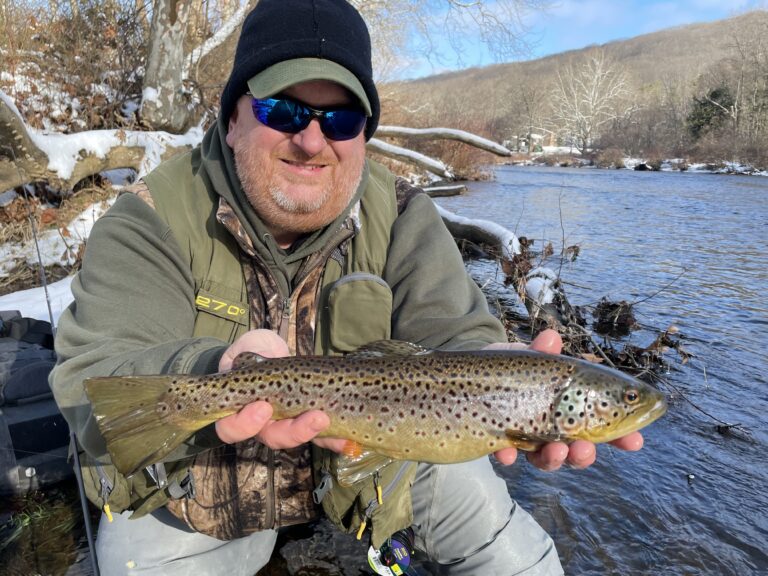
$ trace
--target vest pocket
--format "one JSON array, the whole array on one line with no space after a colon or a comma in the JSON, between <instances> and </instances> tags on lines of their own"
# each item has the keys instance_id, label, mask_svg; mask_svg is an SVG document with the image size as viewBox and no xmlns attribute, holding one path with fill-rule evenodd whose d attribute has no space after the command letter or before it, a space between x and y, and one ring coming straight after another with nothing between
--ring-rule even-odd
<instances>
[{"instance_id":1,"label":"vest pocket","mask_svg":"<svg viewBox=\"0 0 768 576\"><path fill-rule=\"evenodd\" d=\"M342 277L332 285L328 295L328 313L331 351L338 353L350 352L369 342L391 338L392 292L387 283L380 277L367 272L357 272Z\"/></svg>"}]
</instances>

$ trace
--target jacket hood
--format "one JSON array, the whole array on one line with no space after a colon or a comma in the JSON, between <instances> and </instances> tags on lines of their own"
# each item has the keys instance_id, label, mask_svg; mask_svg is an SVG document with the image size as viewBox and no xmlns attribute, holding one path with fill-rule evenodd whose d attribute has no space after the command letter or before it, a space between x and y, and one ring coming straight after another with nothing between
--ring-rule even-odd
<instances>
[{"instance_id":1,"label":"jacket hood","mask_svg":"<svg viewBox=\"0 0 768 576\"><path fill-rule=\"evenodd\" d=\"M342 225L353 207L360 199L367 184L369 168L366 160L361 181L356 192L348 206L331 224L299 240L294 247L287 250L279 248L266 226L260 218L247 198L236 171L233 151L226 142L227 127L220 114L215 124L209 128L204 137L201 147L202 167L217 194L228 202L239 219L257 251L267 264L273 262L278 266L296 264L314 252L322 248L329 239Z\"/></svg>"}]
</instances>

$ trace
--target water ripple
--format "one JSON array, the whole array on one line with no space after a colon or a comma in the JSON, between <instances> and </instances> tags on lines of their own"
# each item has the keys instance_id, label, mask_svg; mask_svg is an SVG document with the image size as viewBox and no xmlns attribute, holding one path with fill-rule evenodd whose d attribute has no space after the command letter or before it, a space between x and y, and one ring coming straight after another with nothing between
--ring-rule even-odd
<instances>
[{"instance_id":1,"label":"water ripple","mask_svg":"<svg viewBox=\"0 0 768 576\"><path fill-rule=\"evenodd\" d=\"M597 464L586 470L544 474L522 463L502 470L514 497L533 514L556 541L566 573L582 575L711 574L740 576L768 571L765 544L768 540L768 465L761 455L768 444L768 356L765 351L768 338L768 236L763 223L768 222L768 179L690 174L524 167L499 168L496 181L472 184L466 196L438 199L440 204L465 216L491 219L537 241L536 248L551 240L557 253L565 236L567 244L581 242L581 257L561 269L572 304L594 304L601 296L634 301L654 296L635 307L640 321L648 326L678 325L695 360L668 374L675 399L667 416L645 431L646 449L629 455L601 445ZM730 423L740 423L745 431L722 435L708 414ZM642 331L633 337L640 340L651 337Z\"/></svg>"}]
</instances>

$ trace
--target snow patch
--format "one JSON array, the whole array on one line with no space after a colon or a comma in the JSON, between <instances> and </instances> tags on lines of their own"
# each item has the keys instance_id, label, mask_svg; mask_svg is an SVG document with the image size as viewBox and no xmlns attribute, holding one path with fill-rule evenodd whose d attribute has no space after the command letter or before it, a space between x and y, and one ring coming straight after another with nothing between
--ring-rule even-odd
<instances>
[{"instance_id":1,"label":"snow patch","mask_svg":"<svg viewBox=\"0 0 768 576\"><path fill-rule=\"evenodd\" d=\"M19 291L0 297L0 310L6 311L17 310L24 316L41 320L50 321L45 291L42 287ZM47 286L47 290L51 305L51 311L56 325L60 316L74 299L71 292L72 275Z\"/></svg>"},{"instance_id":2,"label":"snow patch","mask_svg":"<svg viewBox=\"0 0 768 576\"><path fill-rule=\"evenodd\" d=\"M0 277L8 276L11 271L20 265L37 266L41 260L44 267L56 264L64 266L70 266L74 264L81 246L86 241L95 222L103 215L115 199L108 201L95 203L76 216L66 228L43 231L38 237L40 256L38 256L38 248L33 241L25 243L6 243L0 247Z\"/></svg>"}]
</instances>

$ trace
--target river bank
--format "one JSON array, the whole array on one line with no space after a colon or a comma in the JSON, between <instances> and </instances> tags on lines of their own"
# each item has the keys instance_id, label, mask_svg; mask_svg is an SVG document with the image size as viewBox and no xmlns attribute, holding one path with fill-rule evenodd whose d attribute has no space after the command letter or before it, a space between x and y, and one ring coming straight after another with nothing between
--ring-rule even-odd
<instances>
[{"instance_id":1,"label":"river bank","mask_svg":"<svg viewBox=\"0 0 768 576\"><path fill-rule=\"evenodd\" d=\"M726 160L702 162L681 158L662 159L654 158L629 157L614 149L610 149L582 155L577 150L567 147L544 147L542 151L533 154L517 153L509 159L500 160L499 164L514 166L541 166L567 168L591 168L662 172L685 172L701 174L768 176L768 167L763 168Z\"/></svg>"},{"instance_id":2,"label":"river bank","mask_svg":"<svg viewBox=\"0 0 768 576\"><path fill-rule=\"evenodd\" d=\"M552 474L535 470L521 458L515 465L499 469L513 497L541 523L554 539L567 574L588 576L665 574L680 576L691 574L758 575L768 563L763 544L768 538L768 465L754 456L768 441L763 415L767 412L764 342L768 337L768 310L762 289L768 281L768 259L757 223L768 220L768 180L760 178L714 178L696 172L652 172L501 166L492 180L470 183L465 195L436 199L437 204L468 218L489 218L542 246L551 242L556 248L549 265L560 272L573 305L594 307L601 296L636 302L640 327L628 340L646 347L653 337L647 327L677 326L693 358L682 367L670 359L666 391L671 402L670 413L647 430L645 449L629 455L600 445L598 463L586 470L565 469ZM86 575L89 571L80 508L71 485L64 495L46 494L25 499L1 516L0 573ZM268 574L360 575L367 564L359 543L322 523L281 542ZM467 264L478 284L513 299L494 260L477 260ZM580 245L579 258L559 261L560 245ZM740 426L748 434L721 432L711 416ZM54 533L53 525L62 527L57 545L39 536ZM52 558L42 556L40 546L57 551ZM44 316L45 298L33 298Z\"/></svg>"}]
</instances>

